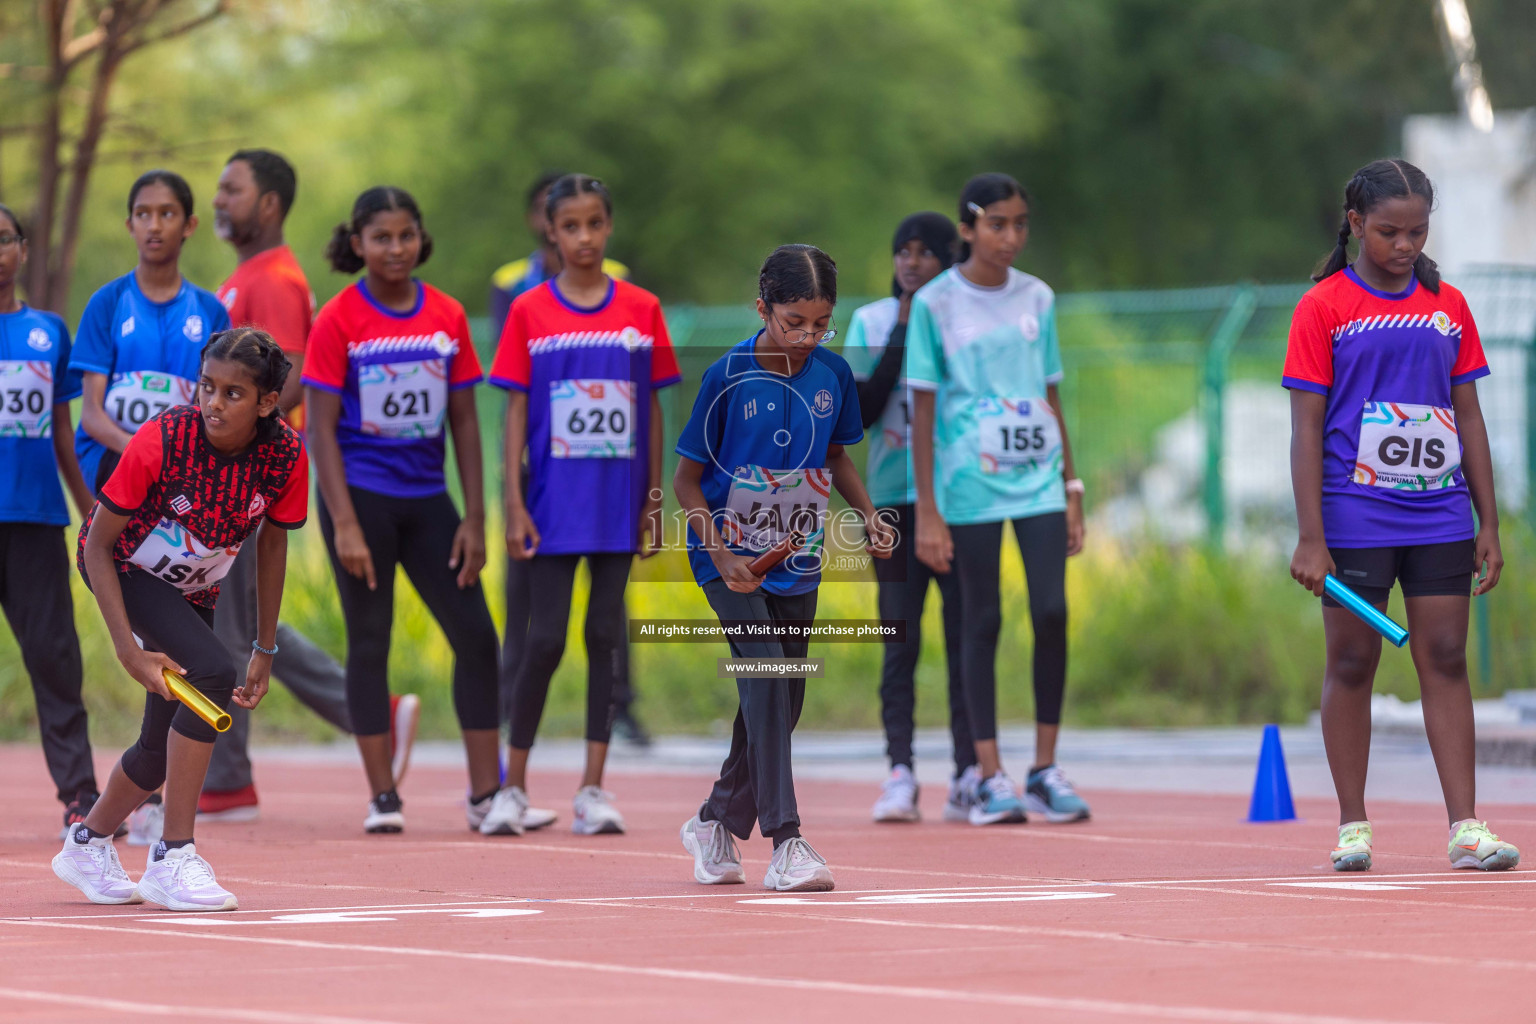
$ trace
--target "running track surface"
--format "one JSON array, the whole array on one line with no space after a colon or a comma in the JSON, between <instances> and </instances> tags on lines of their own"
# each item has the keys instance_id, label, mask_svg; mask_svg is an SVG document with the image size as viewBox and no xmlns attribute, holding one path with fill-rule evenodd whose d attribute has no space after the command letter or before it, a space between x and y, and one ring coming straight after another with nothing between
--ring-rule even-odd
<instances>
[{"instance_id":1,"label":"running track surface","mask_svg":"<svg viewBox=\"0 0 1536 1024\"><path fill-rule=\"evenodd\" d=\"M1246 825L1241 798L1089 791L1096 819L1084 825L975 828L939 822L942 791L925 788L921 826L870 824L870 786L809 780L798 788L806 834L836 870L838 891L786 899L759 888L770 846L759 838L743 844L747 886L699 887L676 833L704 794L707 778L628 774L610 781L631 826L628 836L577 837L568 833L573 774L533 774L534 802L562 811L555 827L519 838L484 839L468 833L461 809L463 773L443 767L414 767L403 788L409 831L399 837L362 835L363 785L358 767L325 762L259 764L260 822L200 825L199 845L242 908L228 915L179 915L149 907L94 907L50 873L58 821L36 746L0 746L0 773L12 803L0 836L0 1018L3 1022L168 1019L274 1022L607 1021L853 1021L1212 1022L1302 1024L1532 1019L1536 976L1536 871L1493 876L1448 870L1444 818L1436 805L1376 803L1377 867L1367 875L1337 876L1326 867L1335 813L1330 801L1301 800L1301 823ZM1483 807L1501 833L1536 854L1536 812L1531 807ZM137 878L144 851L118 843L127 868Z\"/></svg>"}]
</instances>

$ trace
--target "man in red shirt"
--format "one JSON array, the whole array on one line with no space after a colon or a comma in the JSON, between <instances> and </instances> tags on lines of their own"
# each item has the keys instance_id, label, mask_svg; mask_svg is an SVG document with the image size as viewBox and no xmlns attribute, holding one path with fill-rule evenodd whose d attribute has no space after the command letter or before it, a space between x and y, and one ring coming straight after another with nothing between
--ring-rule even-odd
<instances>
[{"instance_id":1,"label":"man in red shirt","mask_svg":"<svg viewBox=\"0 0 1536 1024\"><path fill-rule=\"evenodd\" d=\"M273 335L293 365L278 403L283 415L302 428L303 369L305 348L316 305L303 271L284 239L283 224L297 191L294 169L281 155L256 148L233 153L220 175L214 200L216 234L236 250L239 265L217 292L235 326L254 325ZM286 623L279 623L273 673L307 706L339 729L352 732L346 697L344 667ZM199 805L200 818L249 821L257 816L258 804L248 753L249 715L237 706L231 706L232 727L217 739ZM246 546L225 577L214 623L215 632L231 653L247 657L256 628L256 582L253 544ZM420 705L414 694L392 700L391 732L395 743L394 767L397 780L405 771Z\"/></svg>"}]
</instances>

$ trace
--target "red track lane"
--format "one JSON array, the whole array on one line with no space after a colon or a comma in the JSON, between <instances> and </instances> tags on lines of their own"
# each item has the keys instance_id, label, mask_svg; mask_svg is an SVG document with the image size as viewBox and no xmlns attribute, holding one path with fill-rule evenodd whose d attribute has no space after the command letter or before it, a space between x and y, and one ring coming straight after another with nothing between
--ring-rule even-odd
<instances>
[{"instance_id":1,"label":"red track lane","mask_svg":"<svg viewBox=\"0 0 1536 1024\"><path fill-rule=\"evenodd\" d=\"M464 827L461 772L418 766L404 788L409 831L401 836L363 836L364 781L354 765L260 764L261 821L200 826L199 847L242 904L232 915L176 915L151 907L94 907L50 873L57 815L35 747L0 747L0 766L12 803L0 844L0 1021L181 1019L274 1022L430 1022L475 1019L587 1022L942 1020L1072 1022L1190 1021L1223 1024L1352 1024L1531 1019L1536 980L1536 872L1492 876L1448 870L1443 815L1434 805L1376 804L1377 867L1367 875L1337 876L1326 867L1334 832L1329 802L1302 801L1303 823L1244 825L1241 799L1089 792L1097 817L1087 825L974 828L937 822L942 793L923 794L930 821L913 827L869 824L870 786L806 781L798 787L806 834L836 869L839 891L786 899L759 888L770 846L759 838L743 844L748 886L696 886L676 831L707 791L705 778L619 775L610 782L632 828L627 836L577 837L567 832L574 775L535 774L534 799L563 815L553 828L519 838L481 839ZM1483 808L1505 837L1536 850L1536 808ZM131 875L141 871L143 851L118 844Z\"/></svg>"}]
</instances>

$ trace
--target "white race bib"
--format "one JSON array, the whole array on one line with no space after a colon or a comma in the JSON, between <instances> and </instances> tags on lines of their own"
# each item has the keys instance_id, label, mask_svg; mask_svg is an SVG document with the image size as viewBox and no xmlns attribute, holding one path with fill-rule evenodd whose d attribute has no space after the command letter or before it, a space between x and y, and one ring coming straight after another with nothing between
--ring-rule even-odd
<instances>
[{"instance_id":1,"label":"white race bib","mask_svg":"<svg viewBox=\"0 0 1536 1024\"><path fill-rule=\"evenodd\" d=\"M910 447L910 420L911 400L910 389L899 386L887 402L881 416L881 436L887 451L900 452Z\"/></svg>"},{"instance_id":2,"label":"white race bib","mask_svg":"<svg viewBox=\"0 0 1536 1024\"><path fill-rule=\"evenodd\" d=\"M978 427L980 434L980 458L983 472L993 474L1021 467L1049 466L1059 462L1061 457L1061 429L1053 409L1044 398L1018 399L983 398L979 400Z\"/></svg>"},{"instance_id":3,"label":"white race bib","mask_svg":"<svg viewBox=\"0 0 1536 1024\"><path fill-rule=\"evenodd\" d=\"M635 412L634 385L630 380L606 379L567 379L550 382L550 455L556 458L633 458L635 454L633 425Z\"/></svg>"},{"instance_id":4,"label":"white race bib","mask_svg":"<svg viewBox=\"0 0 1536 1024\"><path fill-rule=\"evenodd\" d=\"M118 427L133 434L148 420L172 407L194 402L197 388L194 382L175 375L148 371L135 371L115 377L107 392L104 403L105 411Z\"/></svg>"},{"instance_id":5,"label":"white race bib","mask_svg":"<svg viewBox=\"0 0 1536 1024\"><path fill-rule=\"evenodd\" d=\"M211 548L203 544L177 521L163 518L159 524L138 547L127 561L187 593L202 590L218 582L227 574L241 546Z\"/></svg>"},{"instance_id":6,"label":"white race bib","mask_svg":"<svg viewBox=\"0 0 1536 1024\"><path fill-rule=\"evenodd\" d=\"M769 470L755 465L736 469L727 499L727 507L720 518L722 534L727 543L756 552L770 548L795 530L812 539L820 533L827 510L832 478L825 468L793 470ZM808 541L807 551L817 545Z\"/></svg>"},{"instance_id":7,"label":"white race bib","mask_svg":"<svg viewBox=\"0 0 1536 1024\"><path fill-rule=\"evenodd\" d=\"M1461 450L1453 409L1393 402L1366 402L1362 416L1358 452L1353 478L1355 483L1395 490L1418 491L1436 490L1452 486L1461 462Z\"/></svg>"},{"instance_id":8,"label":"white race bib","mask_svg":"<svg viewBox=\"0 0 1536 1024\"><path fill-rule=\"evenodd\" d=\"M0 437L31 438L50 438L51 434L53 398L52 364L40 361L0 360Z\"/></svg>"},{"instance_id":9,"label":"white race bib","mask_svg":"<svg viewBox=\"0 0 1536 1024\"><path fill-rule=\"evenodd\" d=\"M363 433L392 438L434 438L442 433L446 415L448 395L446 358L437 358L407 362L363 365L357 369L361 418L360 428Z\"/></svg>"}]
</instances>

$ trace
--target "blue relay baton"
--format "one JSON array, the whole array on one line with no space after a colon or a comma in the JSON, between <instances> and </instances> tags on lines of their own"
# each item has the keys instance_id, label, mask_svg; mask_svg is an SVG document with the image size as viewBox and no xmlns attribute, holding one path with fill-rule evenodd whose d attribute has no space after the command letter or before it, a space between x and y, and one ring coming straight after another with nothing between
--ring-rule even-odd
<instances>
[{"instance_id":1,"label":"blue relay baton","mask_svg":"<svg viewBox=\"0 0 1536 1024\"><path fill-rule=\"evenodd\" d=\"M1331 574L1325 576L1325 592L1395 646L1401 648L1408 641L1409 632L1380 611Z\"/></svg>"}]
</instances>

